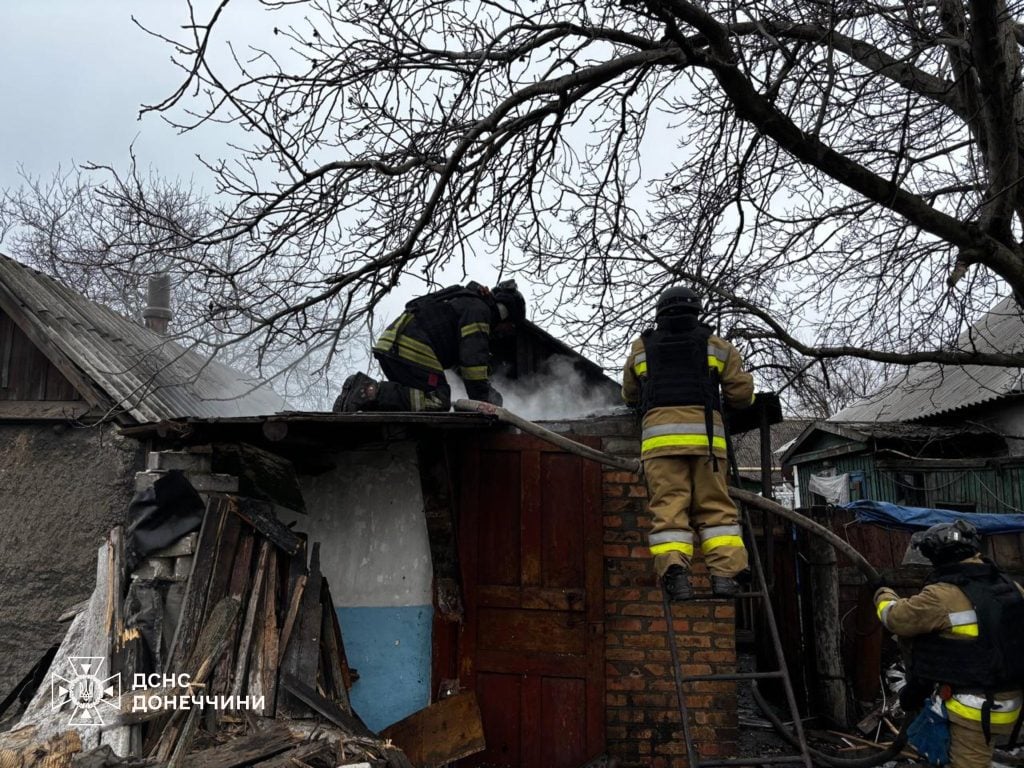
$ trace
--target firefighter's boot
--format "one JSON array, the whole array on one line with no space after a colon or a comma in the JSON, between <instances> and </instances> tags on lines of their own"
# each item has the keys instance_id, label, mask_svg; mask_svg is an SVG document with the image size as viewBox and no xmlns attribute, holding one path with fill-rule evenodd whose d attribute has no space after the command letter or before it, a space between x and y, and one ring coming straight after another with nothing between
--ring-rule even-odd
<instances>
[{"instance_id":1,"label":"firefighter's boot","mask_svg":"<svg viewBox=\"0 0 1024 768\"><path fill-rule=\"evenodd\" d=\"M716 575L710 575L711 589L714 596L731 597L737 594L741 589L739 581L734 578Z\"/></svg>"},{"instance_id":2,"label":"firefighter's boot","mask_svg":"<svg viewBox=\"0 0 1024 768\"><path fill-rule=\"evenodd\" d=\"M353 412L361 410L372 410L376 404L379 391L379 383L362 372L358 372L347 378L343 384L341 393L335 401L332 410L336 412Z\"/></svg>"},{"instance_id":3,"label":"firefighter's boot","mask_svg":"<svg viewBox=\"0 0 1024 768\"><path fill-rule=\"evenodd\" d=\"M678 602L687 600L691 598L693 594L689 579L689 573L681 566L677 564L670 566L662 577L662 584L670 600L674 602Z\"/></svg>"}]
</instances>

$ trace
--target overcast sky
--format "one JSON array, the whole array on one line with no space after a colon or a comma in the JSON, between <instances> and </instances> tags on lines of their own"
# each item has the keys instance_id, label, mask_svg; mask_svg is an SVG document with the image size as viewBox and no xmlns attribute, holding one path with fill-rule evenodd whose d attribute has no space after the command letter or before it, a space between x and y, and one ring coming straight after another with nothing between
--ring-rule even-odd
<instances>
[{"instance_id":1,"label":"overcast sky","mask_svg":"<svg viewBox=\"0 0 1024 768\"><path fill-rule=\"evenodd\" d=\"M34 175L49 176L59 167L94 162L125 168L129 161L129 146L133 144L142 167L153 167L162 177L192 179L206 187L206 173L194 158L197 153L214 158L223 154L227 132L214 127L180 137L155 114L138 120L139 105L156 103L171 93L181 81L178 69L170 61L171 47L140 30L132 21L132 14L148 27L171 37L182 35L182 26L188 22L186 4L181 0L7 0L3 4L4 22L0 27L0 65L4 111L0 127L0 186L17 185L19 166ZM245 28L246 36L262 37L260 27L266 26L268 39L274 21L254 3L231 3L222 20L225 30Z\"/></svg>"}]
</instances>

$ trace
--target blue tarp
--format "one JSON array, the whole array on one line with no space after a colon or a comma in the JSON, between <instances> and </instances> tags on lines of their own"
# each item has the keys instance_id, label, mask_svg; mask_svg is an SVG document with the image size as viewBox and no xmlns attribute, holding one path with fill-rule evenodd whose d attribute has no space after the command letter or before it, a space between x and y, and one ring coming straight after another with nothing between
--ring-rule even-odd
<instances>
[{"instance_id":1,"label":"blue tarp","mask_svg":"<svg viewBox=\"0 0 1024 768\"><path fill-rule=\"evenodd\" d=\"M956 512L946 510L901 506L885 502L866 500L860 500L840 506L856 512L858 522L868 522L907 528L926 528L939 523L950 523L961 518L968 520L982 535L1012 532L1024 532L1024 514L1007 514Z\"/></svg>"}]
</instances>

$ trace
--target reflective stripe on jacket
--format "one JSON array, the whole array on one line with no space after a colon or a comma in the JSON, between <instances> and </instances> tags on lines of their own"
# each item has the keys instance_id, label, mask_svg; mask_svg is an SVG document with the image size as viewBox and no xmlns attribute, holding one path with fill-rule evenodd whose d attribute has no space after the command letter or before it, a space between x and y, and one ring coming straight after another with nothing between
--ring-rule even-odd
<instances>
[{"instance_id":1,"label":"reflective stripe on jacket","mask_svg":"<svg viewBox=\"0 0 1024 768\"><path fill-rule=\"evenodd\" d=\"M914 654L913 637L935 633L970 644L979 634L979 626L974 608L964 591L950 583L933 583L925 586L918 594L902 599L890 588L881 588L875 593L874 601L879 619L885 628L901 638L909 639L911 643L910 653ZM974 691L961 691L954 689L952 698L944 702L952 720L980 730L985 697ZM997 692L991 715L992 732L1007 732L1015 722L1021 707L1021 690Z\"/></svg>"},{"instance_id":2,"label":"reflective stripe on jacket","mask_svg":"<svg viewBox=\"0 0 1024 768\"><path fill-rule=\"evenodd\" d=\"M490 391L489 378L490 338L492 307L485 298L469 295L459 295L453 298L424 303L413 312L408 310L391 323L373 346L374 355L392 357L417 366L443 377L445 369L455 368L463 380L470 398L486 400Z\"/></svg>"},{"instance_id":3,"label":"reflective stripe on jacket","mask_svg":"<svg viewBox=\"0 0 1024 768\"><path fill-rule=\"evenodd\" d=\"M653 407L643 418L642 458L646 459L666 455L709 455L709 445L703 406ZM753 377L742 369L741 357L734 346L713 334L708 341L708 371L717 371L725 402L736 409L751 405L754 397ZM626 404L637 405L641 402L641 388L647 374L647 363L643 339L639 338L632 342L631 351L624 365L622 395ZM713 415L714 430L710 447L718 457L726 457L725 434L721 416L716 410Z\"/></svg>"}]
</instances>

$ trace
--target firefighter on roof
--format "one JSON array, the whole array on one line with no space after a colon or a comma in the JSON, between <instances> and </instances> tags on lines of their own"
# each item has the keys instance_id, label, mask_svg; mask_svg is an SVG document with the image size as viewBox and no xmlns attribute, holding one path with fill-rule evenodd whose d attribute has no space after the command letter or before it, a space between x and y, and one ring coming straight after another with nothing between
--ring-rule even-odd
<instances>
[{"instance_id":1,"label":"firefighter on roof","mask_svg":"<svg viewBox=\"0 0 1024 768\"><path fill-rule=\"evenodd\" d=\"M392 322L374 345L372 351L388 381L379 382L361 372L348 377L333 407L334 412L368 410L399 411L448 411L451 405L451 391L445 377L445 369L452 368L462 377L469 398L501 405L501 394L491 385L489 363L491 338L511 335L526 316L525 300L512 279L496 285L493 291L474 282L464 286L456 285L410 301L401 316Z\"/></svg>"},{"instance_id":2,"label":"firefighter on roof","mask_svg":"<svg viewBox=\"0 0 1024 768\"><path fill-rule=\"evenodd\" d=\"M878 588L874 596L877 613L884 627L902 639L909 639L908 682L900 701L909 712L928 707L948 716L950 766L957 768L979 768L992 765L993 734L1011 734L1018 725L1021 709L1021 687L1024 669L1024 591L979 554L978 530L962 519L952 523L942 523L914 535L911 543L935 566L923 590L910 598L901 598L888 586Z\"/></svg>"},{"instance_id":3,"label":"firefighter on roof","mask_svg":"<svg viewBox=\"0 0 1024 768\"><path fill-rule=\"evenodd\" d=\"M634 341L623 371L622 397L629 404L639 406L643 414L642 455L653 523L648 540L655 568L671 600L690 599L689 565L698 541L709 570L714 594L733 595L740 589L736 577L747 570L747 556L738 522L738 511L726 488L726 443L722 415L722 397L728 405L739 409L753 404L753 378L743 370L738 350L697 320L702 304L696 293L682 286L664 290L656 306L656 326Z\"/></svg>"}]
</instances>

